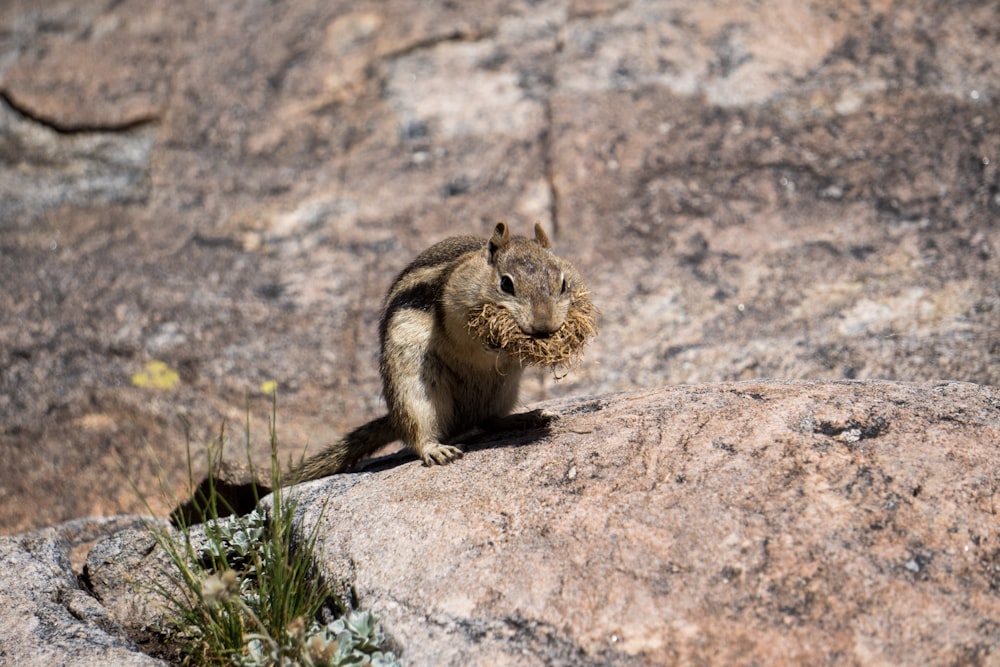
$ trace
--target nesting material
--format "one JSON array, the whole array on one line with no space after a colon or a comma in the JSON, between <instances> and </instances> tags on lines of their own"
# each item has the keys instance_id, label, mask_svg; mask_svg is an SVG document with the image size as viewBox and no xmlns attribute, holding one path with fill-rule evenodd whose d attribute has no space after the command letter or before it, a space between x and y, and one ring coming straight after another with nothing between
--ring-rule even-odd
<instances>
[{"instance_id":1,"label":"nesting material","mask_svg":"<svg viewBox=\"0 0 1000 667\"><path fill-rule=\"evenodd\" d=\"M573 294L567 318L558 330L545 336L536 336L523 332L507 310L488 303L471 311L467 326L470 333L492 348L500 348L526 366L567 367L579 361L584 346L589 339L597 334L597 311L584 289Z\"/></svg>"}]
</instances>

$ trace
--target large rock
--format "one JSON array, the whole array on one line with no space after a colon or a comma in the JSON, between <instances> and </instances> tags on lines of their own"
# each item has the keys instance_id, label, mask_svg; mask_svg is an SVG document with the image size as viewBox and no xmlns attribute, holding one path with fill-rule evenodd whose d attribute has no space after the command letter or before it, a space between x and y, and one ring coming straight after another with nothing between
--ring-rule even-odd
<instances>
[{"instance_id":1,"label":"large rock","mask_svg":"<svg viewBox=\"0 0 1000 667\"><path fill-rule=\"evenodd\" d=\"M282 456L293 458L381 411L374 335L379 302L396 272L429 243L454 233L484 233L502 217L524 232L539 218L588 280L605 319L585 365L558 384L542 372L530 375L524 401L687 383L770 377L1000 383L1000 125L997 3L900 3L560 0L460 3L356 2L228 3L9 0L0 4L0 452L0 532L9 534L82 516L145 511L131 481L164 513L188 491L183 417L190 426L196 476L205 467L199 450L226 419L237 432L247 406L253 419L252 453L265 466L271 400L261 386L277 380ZM179 497L159 501L161 471ZM236 437L228 457L243 457Z\"/></svg>"},{"instance_id":2,"label":"large rock","mask_svg":"<svg viewBox=\"0 0 1000 667\"><path fill-rule=\"evenodd\" d=\"M1000 391L967 383L771 382L678 387L546 403L561 418L535 430L498 431L472 440L465 458L446 467L425 468L411 457L392 456L372 462L366 472L339 475L295 487L302 531L321 530L323 575L350 603L374 611L407 665L653 665L670 664L993 665L1000 655L1000 536L995 515L1000 475ZM0 541L0 656L19 664L152 664L134 650L163 612L149 592L169 570L169 561L136 517L115 522L72 524ZM69 563L66 553L83 535L98 544Z\"/></svg>"},{"instance_id":3,"label":"large rock","mask_svg":"<svg viewBox=\"0 0 1000 667\"><path fill-rule=\"evenodd\" d=\"M1000 391L968 384L749 382L664 389L547 404L563 417L547 430L484 437L456 464L428 470L413 461L371 473L339 475L300 487L307 531L318 523L325 542L325 573L381 618L409 665L529 665L798 664L864 665L995 664L1000 654L1000 536L996 518L1000 471Z\"/></svg>"},{"instance_id":4,"label":"large rock","mask_svg":"<svg viewBox=\"0 0 1000 667\"><path fill-rule=\"evenodd\" d=\"M71 563L71 556L77 548L141 523L139 517L123 517L117 519L79 520L14 537L0 537L0 661L7 665L35 666L52 665L104 667L108 665L127 667L148 667L168 664L142 653L109 611L81 583ZM132 587L132 598L139 593Z\"/></svg>"}]
</instances>

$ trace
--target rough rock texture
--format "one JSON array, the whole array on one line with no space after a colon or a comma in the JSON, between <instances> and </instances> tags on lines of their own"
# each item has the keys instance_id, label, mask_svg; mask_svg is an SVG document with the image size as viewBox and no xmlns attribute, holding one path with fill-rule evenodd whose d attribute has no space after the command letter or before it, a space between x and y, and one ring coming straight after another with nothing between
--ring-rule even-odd
<instances>
[{"instance_id":1,"label":"rough rock texture","mask_svg":"<svg viewBox=\"0 0 1000 667\"><path fill-rule=\"evenodd\" d=\"M22 533L77 517L145 511L130 479L162 515L179 499L160 493L161 476L186 494L185 422L198 475L203 443L252 416L250 449L259 468L268 462L267 425L275 382L283 456L294 458L380 411L374 332L380 299L397 271L431 242L455 233L486 233L499 218L525 233L536 218L587 279L604 320L584 364L560 382L534 372L523 399L633 393L564 406L568 419L529 446L481 448L456 466L430 471L411 464L308 486L360 514L353 530L329 515L330 572L342 574L384 619L416 665L436 656L570 664L667 661L949 664L998 661L997 402L1000 362L1000 3L966 2L535 0L466 3L328 0L148 3L141 0L4 0L0 8L0 528L3 559L0 662L142 662L130 642L138 603L113 568L149 557L120 532L90 554L86 572L104 607L78 585L82 545L66 560L82 524ZM657 386L768 378L968 382L972 384L748 384L653 390ZM242 458L242 436L227 436L230 460Z\"/></svg>"},{"instance_id":2,"label":"rough rock texture","mask_svg":"<svg viewBox=\"0 0 1000 667\"><path fill-rule=\"evenodd\" d=\"M352 604L375 611L408 665L820 665L995 665L1000 657L1000 390L965 383L813 382L749 382L672 388L548 402L562 418L541 429L499 431L476 439L461 462L428 470L410 457L393 456L373 461L366 472L339 475L296 487L304 531L322 522L324 575ZM135 518L82 526L106 534L75 567L86 587L80 588L65 556L72 525L0 541L0 656L18 664L101 664L112 655L134 657L124 637L149 638L144 628L162 613L141 591L167 569L167 560ZM52 615L64 624L54 649L37 626ZM47 652L32 654L34 643L44 644Z\"/></svg>"},{"instance_id":3,"label":"rough rock texture","mask_svg":"<svg viewBox=\"0 0 1000 667\"><path fill-rule=\"evenodd\" d=\"M1000 109L1000 4L925 1L869 2L562 0L460 3L302 1L282 3L8 0L0 4L0 478L0 532L10 534L80 516L144 511L126 477L158 503L158 466L176 487L186 482L184 435L176 414L188 420L196 455L225 419L236 429L250 395L255 457L266 464L266 421L272 406L262 384L277 381L283 451L293 458L381 411L373 335L379 302L395 273L428 244L452 233L484 233L501 217L525 232L536 218L588 280L605 319L587 363L559 384L536 373L524 391L525 401L685 383L766 377L1000 381Z\"/></svg>"},{"instance_id":4,"label":"rough rock texture","mask_svg":"<svg viewBox=\"0 0 1000 667\"><path fill-rule=\"evenodd\" d=\"M71 565L71 555L76 548L141 522L136 516L99 520L79 520L14 537L0 537L0 664L27 666L39 665L147 667L166 664L141 652L115 621L109 610L81 585Z\"/></svg>"},{"instance_id":5,"label":"rough rock texture","mask_svg":"<svg viewBox=\"0 0 1000 667\"><path fill-rule=\"evenodd\" d=\"M484 438L456 465L427 470L413 461L373 473L347 474L302 486L307 530L319 519L326 539L326 574L352 590L359 605L377 612L410 665L866 665L995 664L1000 654L1000 452L1000 391L969 384L815 383L742 383L657 390L548 404L564 416L551 430Z\"/></svg>"}]
</instances>

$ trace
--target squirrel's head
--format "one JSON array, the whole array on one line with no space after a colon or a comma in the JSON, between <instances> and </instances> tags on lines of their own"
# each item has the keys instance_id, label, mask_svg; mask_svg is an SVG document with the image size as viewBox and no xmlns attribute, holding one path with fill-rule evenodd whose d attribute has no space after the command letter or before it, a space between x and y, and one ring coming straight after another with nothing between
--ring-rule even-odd
<instances>
[{"instance_id":1,"label":"squirrel's head","mask_svg":"<svg viewBox=\"0 0 1000 667\"><path fill-rule=\"evenodd\" d=\"M470 332L490 346L500 348L528 365L564 365L578 356L579 351L588 338L596 333L595 310L580 276L571 264L551 252L549 240L540 224L535 223L533 239L511 236L506 223L500 222L496 226L486 248L492 284L485 287L484 305L471 313L468 325Z\"/></svg>"},{"instance_id":2,"label":"squirrel's head","mask_svg":"<svg viewBox=\"0 0 1000 667\"><path fill-rule=\"evenodd\" d=\"M539 336L549 335L559 329L565 320L569 309L572 284L575 274L565 261L550 252L550 243L540 223L534 224L535 238L512 237L505 222L499 222L488 244L488 262L493 272L493 283L490 287L490 301L507 310L525 334Z\"/></svg>"}]
</instances>

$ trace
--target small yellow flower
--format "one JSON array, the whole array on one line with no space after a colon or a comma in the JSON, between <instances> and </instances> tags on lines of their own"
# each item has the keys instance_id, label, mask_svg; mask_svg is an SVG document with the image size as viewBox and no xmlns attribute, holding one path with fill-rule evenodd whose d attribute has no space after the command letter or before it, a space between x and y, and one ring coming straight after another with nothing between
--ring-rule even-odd
<instances>
[{"instance_id":1,"label":"small yellow flower","mask_svg":"<svg viewBox=\"0 0 1000 667\"><path fill-rule=\"evenodd\" d=\"M271 379L264 382L260 385L260 391L264 394L268 395L272 395L276 393L278 384L275 380Z\"/></svg>"},{"instance_id":2,"label":"small yellow flower","mask_svg":"<svg viewBox=\"0 0 1000 667\"><path fill-rule=\"evenodd\" d=\"M146 364L144 371L137 373L132 376L132 384L137 387L164 390L172 389L179 382L179 376L177 372L172 369L163 361L151 361Z\"/></svg>"}]
</instances>

